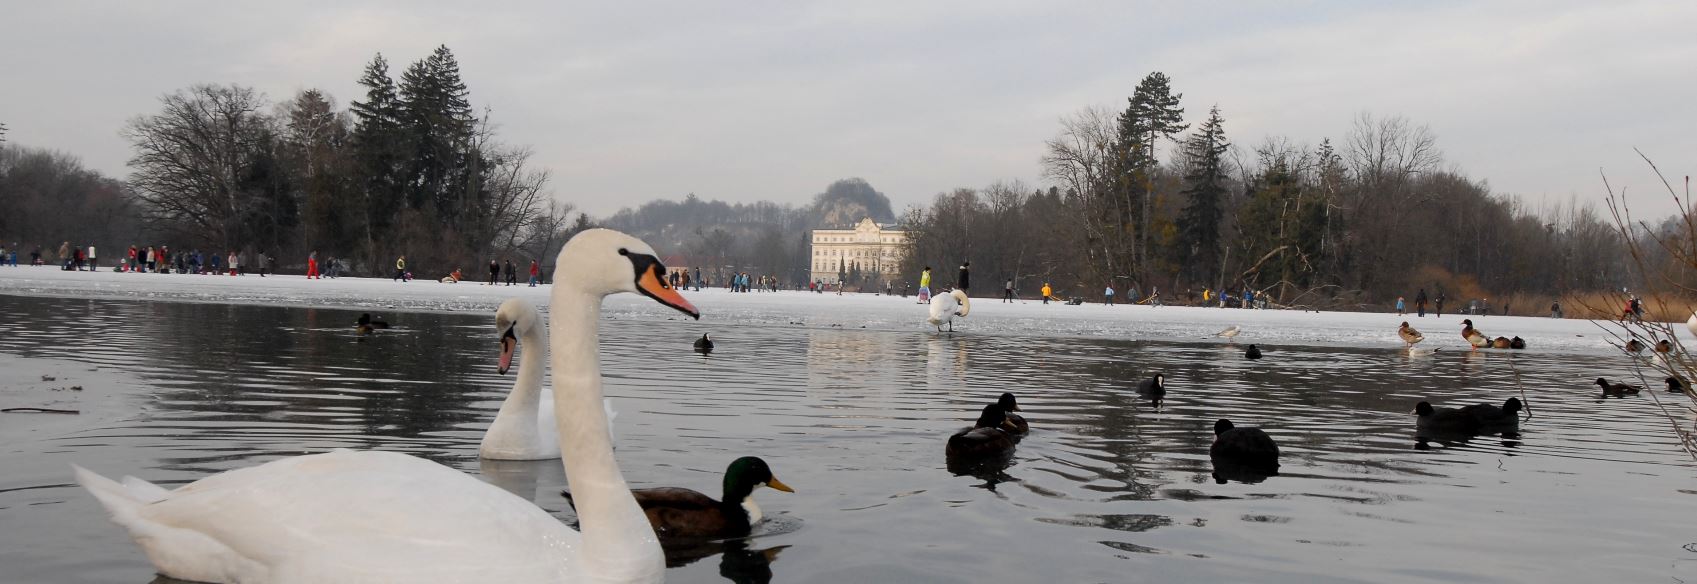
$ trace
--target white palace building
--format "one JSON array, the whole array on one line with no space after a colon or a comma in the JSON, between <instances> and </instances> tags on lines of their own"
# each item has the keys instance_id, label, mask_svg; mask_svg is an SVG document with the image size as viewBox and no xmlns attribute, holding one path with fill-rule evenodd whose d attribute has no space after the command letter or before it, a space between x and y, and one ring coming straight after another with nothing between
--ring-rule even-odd
<instances>
[{"instance_id":1,"label":"white palace building","mask_svg":"<svg viewBox=\"0 0 1697 584\"><path fill-rule=\"evenodd\" d=\"M852 229L821 229L812 231L812 268L809 275L812 280L833 283L838 282L839 274L849 272L851 268L858 266L863 273L877 273L886 279L897 275L902 251L906 241L905 231L891 229L875 222L870 218L865 218Z\"/></svg>"}]
</instances>

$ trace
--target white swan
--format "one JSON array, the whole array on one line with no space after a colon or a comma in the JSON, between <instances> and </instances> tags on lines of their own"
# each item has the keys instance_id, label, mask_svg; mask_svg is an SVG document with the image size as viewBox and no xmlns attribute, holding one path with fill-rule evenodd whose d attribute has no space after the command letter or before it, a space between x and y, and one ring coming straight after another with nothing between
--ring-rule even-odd
<instances>
[{"instance_id":1,"label":"white swan","mask_svg":"<svg viewBox=\"0 0 1697 584\"><path fill-rule=\"evenodd\" d=\"M1694 312L1692 316L1686 321L1686 325L1689 331L1691 331L1693 335L1697 335L1697 312Z\"/></svg>"},{"instance_id":2,"label":"white swan","mask_svg":"<svg viewBox=\"0 0 1697 584\"><path fill-rule=\"evenodd\" d=\"M497 372L505 374L509 368L516 348L522 344L540 353L536 357L521 360L515 384L481 442L479 452L481 458L499 460L542 460L558 458L560 453L553 395L542 390L543 371L547 360L548 336L541 314L530 301L516 298L504 302L497 311L496 324L501 340L501 354ZM612 436L613 422L617 415L610 398L603 400L603 409L609 420L610 441L617 442Z\"/></svg>"},{"instance_id":3,"label":"white swan","mask_svg":"<svg viewBox=\"0 0 1697 584\"><path fill-rule=\"evenodd\" d=\"M964 291L956 289L944 294L940 294L933 297L930 304L928 323L937 327L938 331L942 333L942 324L947 323L949 327L949 332L952 332L952 321L956 316L965 317L970 313L970 299Z\"/></svg>"},{"instance_id":4,"label":"white swan","mask_svg":"<svg viewBox=\"0 0 1697 584\"><path fill-rule=\"evenodd\" d=\"M583 232L568 242L558 257L560 276L551 293L552 359L556 413L563 460L583 533L575 532L531 502L471 476L426 460L396 453L346 450L288 458L214 475L170 491L130 477L120 484L75 466L77 478L131 534L160 573L173 578L205 582L278 583L335 582L661 582L665 562L652 528L631 494L614 458L602 405L601 377L597 360L597 318L605 295L635 291L695 317L698 312L661 278L664 269L649 246L623 233L600 229Z\"/></svg>"}]
</instances>

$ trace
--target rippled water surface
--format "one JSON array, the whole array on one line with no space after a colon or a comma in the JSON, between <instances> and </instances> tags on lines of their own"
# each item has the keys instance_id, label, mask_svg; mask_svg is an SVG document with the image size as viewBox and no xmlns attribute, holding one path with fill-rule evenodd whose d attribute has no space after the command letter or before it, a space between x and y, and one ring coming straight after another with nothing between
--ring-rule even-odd
<instances>
[{"instance_id":1,"label":"rippled water surface","mask_svg":"<svg viewBox=\"0 0 1697 584\"><path fill-rule=\"evenodd\" d=\"M603 319L601 360L616 409L620 464L633 485L690 486L716 495L724 465L740 455L761 455L796 494L760 491L760 504L777 526L751 541L678 558L670 582L812 582L1664 582L1697 581L1697 466L1680 450L1652 395L1600 400L1586 382L1630 373L1626 357L1519 354L1448 352L1413 359L1390 349L1268 347L1264 361L1245 361L1238 346L772 326L715 326L676 320ZM78 409L78 415L0 413L0 581L146 583L155 577L144 556L69 477L72 461L112 477L131 474L169 485L285 456L341 447L404 451L481 475L569 520L558 462L479 463L476 444L513 379L496 375L492 314L385 314L398 327L361 342L349 327L358 311L256 306L0 296L0 362L9 367L0 405ZM1418 400L1458 406L1517 396L1516 371L1532 408L1520 439L1487 438L1414 450L1412 408ZM944 439L1004 389L1017 392L1033 430L1005 465L951 467L943 458ZM1258 483L1216 482L1207 453L1214 419L1265 427L1283 449L1281 474ZM1171 394L1160 408L1138 398L1134 382L1157 370L1167 373ZM707 358L688 349L701 332L712 332L720 348ZM1674 418L1689 429L1694 416L1678 404Z\"/></svg>"}]
</instances>

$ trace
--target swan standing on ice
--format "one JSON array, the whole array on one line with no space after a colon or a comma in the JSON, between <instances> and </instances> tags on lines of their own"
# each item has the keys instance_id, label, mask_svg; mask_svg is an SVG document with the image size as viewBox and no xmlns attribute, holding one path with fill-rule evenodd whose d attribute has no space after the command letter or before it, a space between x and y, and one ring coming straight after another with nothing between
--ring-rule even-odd
<instances>
[{"instance_id":1,"label":"swan standing on ice","mask_svg":"<svg viewBox=\"0 0 1697 584\"><path fill-rule=\"evenodd\" d=\"M560 274L551 295L552 361L560 447L583 533L574 531L534 503L464 473L421 458L391 452L343 450L288 458L217 474L170 491L128 476L122 485L76 466L77 478L131 534L160 573L173 578L203 582L279 583L362 582L494 582L523 583L598 582L651 583L662 581L665 568L662 550L616 463L603 410L597 320L605 296L621 292L639 293L697 318L697 309L664 282L662 265L648 244L619 232L596 228L577 235L564 246L557 262Z\"/></svg>"},{"instance_id":2,"label":"swan standing on ice","mask_svg":"<svg viewBox=\"0 0 1697 584\"><path fill-rule=\"evenodd\" d=\"M937 327L938 332L943 332L942 327L946 322L949 328L948 332L952 332L952 322L955 317L966 317L970 311L970 299L963 290L956 289L944 294L940 294L933 297L930 304L928 323Z\"/></svg>"}]
</instances>

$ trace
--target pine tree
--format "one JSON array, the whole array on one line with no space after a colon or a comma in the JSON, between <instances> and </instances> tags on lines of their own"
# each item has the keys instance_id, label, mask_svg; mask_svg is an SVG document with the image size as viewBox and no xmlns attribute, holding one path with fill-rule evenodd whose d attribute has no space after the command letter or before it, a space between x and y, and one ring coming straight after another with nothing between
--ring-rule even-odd
<instances>
[{"instance_id":1,"label":"pine tree","mask_svg":"<svg viewBox=\"0 0 1697 584\"><path fill-rule=\"evenodd\" d=\"M1143 268L1147 271L1148 246L1153 188L1153 173L1158 163L1156 145L1161 138L1168 138L1188 128L1183 122L1183 109L1179 106L1183 94L1172 94L1169 77L1158 71L1147 75L1139 84L1119 120L1119 139L1116 149L1123 159L1119 175L1120 181L1129 186L1130 192L1138 201L1135 206L1138 223L1138 259Z\"/></svg>"},{"instance_id":2,"label":"pine tree","mask_svg":"<svg viewBox=\"0 0 1697 584\"><path fill-rule=\"evenodd\" d=\"M1222 200L1225 196L1227 177L1223 156L1231 146L1223 132L1223 122L1218 106L1214 106L1197 133L1186 141L1183 151L1190 168L1185 177L1187 202L1180 216L1181 231L1179 248L1181 263L1193 277L1205 279L1207 274L1218 266L1220 246L1220 226L1222 215Z\"/></svg>"},{"instance_id":3,"label":"pine tree","mask_svg":"<svg viewBox=\"0 0 1697 584\"><path fill-rule=\"evenodd\" d=\"M389 73L387 60L379 52L366 67L358 83L366 89L366 100L350 102L350 110L356 120L352 144L363 191L363 217L360 222L367 263L374 263L378 257L387 257L396 251L391 240L380 247L379 238L394 232L403 208L403 168L404 136L400 131L400 107L396 86Z\"/></svg>"}]
</instances>

